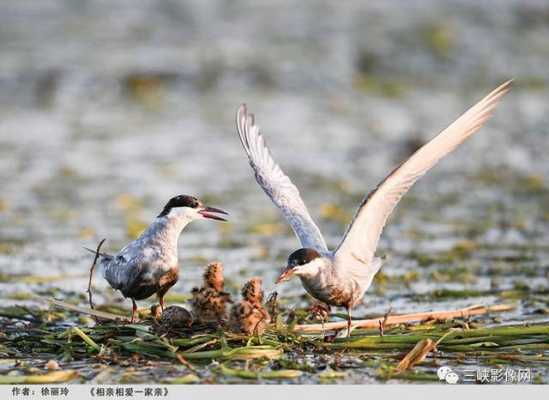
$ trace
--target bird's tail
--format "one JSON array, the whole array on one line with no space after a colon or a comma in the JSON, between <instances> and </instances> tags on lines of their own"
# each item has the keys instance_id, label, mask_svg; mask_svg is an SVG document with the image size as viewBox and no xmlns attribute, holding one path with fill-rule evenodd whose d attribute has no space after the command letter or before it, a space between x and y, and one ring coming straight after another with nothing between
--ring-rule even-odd
<instances>
[{"instance_id":1,"label":"bird's tail","mask_svg":"<svg viewBox=\"0 0 549 400\"><path fill-rule=\"evenodd\" d=\"M96 263L98 272L101 276L104 276L105 272L104 270L105 264L113 258L113 255L107 254L109 253L101 252L100 249L101 245L104 243L105 239L103 239L99 244L97 249L92 249L87 247L83 247L83 249L95 255L94 264Z\"/></svg>"},{"instance_id":2,"label":"bird's tail","mask_svg":"<svg viewBox=\"0 0 549 400\"><path fill-rule=\"evenodd\" d=\"M89 304L91 309L94 309L94 306L92 298L92 283L93 273L96 266L97 260L98 262L99 257L102 257L99 264L103 271L103 262L107 256L110 260L111 257L105 253L101 253L100 250L106 240L104 237L99 243L95 251L84 247L86 250L90 251L95 254L94 260L90 269L88 286L87 291L89 298Z\"/></svg>"},{"instance_id":3,"label":"bird's tail","mask_svg":"<svg viewBox=\"0 0 549 400\"><path fill-rule=\"evenodd\" d=\"M84 249L95 255L95 254L99 254L99 256L106 258L112 258L112 255L106 254L108 253L101 252L97 252L96 250L88 248L89 247L83 247L83 249Z\"/></svg>"}]
</instances>

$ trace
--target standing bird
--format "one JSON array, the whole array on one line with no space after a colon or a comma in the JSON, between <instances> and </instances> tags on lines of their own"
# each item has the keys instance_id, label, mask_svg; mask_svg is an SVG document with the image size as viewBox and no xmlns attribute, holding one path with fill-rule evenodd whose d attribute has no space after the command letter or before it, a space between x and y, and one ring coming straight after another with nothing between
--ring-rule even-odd
<instances>
[{"instance_id":1,"label":"standing bird","mask_svg":"<svg viewBox=\"0 0 549 400\"><path fill-rule=\"evenodd\" d=\"M273 202L279 208L301 243L302 248L290 254L286 267L277 280L277 284L298 275L307 293L328 305L345 307L348 315L348 335L351 327L351 309L359 303L382 264L381 259L374 256L379 238L389 216L402 197L420 177L481 127L490 117L500 99L509 91L511 81L506 81L467 111L448 127L419 149L406 161L389 174L361 203L348 229L335 251L330 251L301 198L298 190L273 159L264 139L255 123L253 114L248 114L246 105L240 105L236 117L237 130L258 183Z\"/></svg>"},{"instance_id":2,"label":"standing bird","mask_svg":"<svg viewBox=\"0 0 549 400\"><path fill-rule=\"evenodd\" d=\"M112 288L121 291L125 298L132 298L132 309L131 322L134 322L137 307L136 300L141 300L149 297L155 293L158 297L161 309L164 310L164 295L178 280L179 275L178 256L178 239L183 229L193 220L208 219L227 221L216 214L228 214L224 211L216 208L204 206L196 197L185 195L179 195L170 199L161 212L144 232L135 240L129 243L115 255L100 253L98 247L97 254L100 258L100 267L103 276ZM97 251L86 249L95 253Z\"/></svg>"}]
</instances>

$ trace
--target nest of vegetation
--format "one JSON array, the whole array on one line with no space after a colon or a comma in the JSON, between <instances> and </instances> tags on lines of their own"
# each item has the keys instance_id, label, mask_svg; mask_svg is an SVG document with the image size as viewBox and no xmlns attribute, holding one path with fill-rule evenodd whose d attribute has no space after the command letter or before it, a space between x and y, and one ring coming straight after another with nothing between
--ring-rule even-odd
<instances>
[{"instance_id":1,"label":"nest of vegetation","mask_svg":"<svg viewBox=\"0 0 549 400\"><path fill-rule=\"evenodd\" d=\"M360 355L366 366L375 367L376 379L437 380L436 374L423 372L416 367L436 360L457 360L465 356L500 364L518 363L522 365L549 362L549 324L505 326L485 324L480 319L488 313L509 311L512 306L474 307L451 311L401 315L387 315L372 319L353 322L354 329L349 337L334 337L329 334L334 329L341 329L345 321L320 324L297 324L298 318L288 319L285 310L274 316L262 333L244 334L234 333L221 324L193 324L170 329L161 329L158 320L150 313L142 312L139 323L130 324L125 316L79 307L48 298L52 306L49 310L14 307L0 309L0 355L4 358L55 358L61 362L68 360L92 360L110 364L134 358L145 359L149 362L171 362L183 366L186 372L177 377L164 380L169 383L215 382L222 378L258 381L274 379L286 381L299 381L304 374L318 373L320 380L336 380L346 376L346 366L338 365L337 358L342 352ZM14 371L0 377L0 383L46 383L87 380L78 370L53 368L49 371ZM316 372L313 366L299 362L300 357L307 354L333 356L330 367Z\"/></svg>"}]
</instances>

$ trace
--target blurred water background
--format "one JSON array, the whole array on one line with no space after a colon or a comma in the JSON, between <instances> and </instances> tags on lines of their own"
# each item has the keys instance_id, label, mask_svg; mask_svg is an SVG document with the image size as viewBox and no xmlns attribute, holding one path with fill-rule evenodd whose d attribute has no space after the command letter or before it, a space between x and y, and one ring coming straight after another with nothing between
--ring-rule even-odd
<instances>
[{"instance_id":1,"label":"blurred water background","mask_svg":"<svg viewBox=\"0 0 549 400\"><path fill-rule=\"evenodd\" d=\"M184 294L200 282L203 265L218 258L225 264L228 289L235 294L247 277L262 276L267 293L273 289L274 278L298 243L277 211L256 184L234 129L234 114L239 104L246 102L262 128L276 160L293 179L331 247L335 247L361 198L413 151L504 80L515 78L515 85L486 127L421 180L399 206L382 237L379 253L388 255L384 268L355 315L386 312L391 305L396 312L414 312L500 302L499 292L514 289L546 293L520 302L517 311L501 318L510 321L546 317L549 240L549 162L547 157L549 128L549 4L545 1L349 1L282 2L276 1L39 1L0 2L0 296L5 304L30 304L29 292L65 298L78 293L84 303L90 257L81 246L94 247L101 237L108 238L106 249L114 252L139 233L174 194L192 194L231 213L230 223L198 222L185 229L180 242L180 281L171 292ZM300 284L295 282L277 288L288 306L307 304ZM122 302L122 298L98 280L99 301ZM463 296L443 296L454 291Z\"/></svg>"}]
</instances>

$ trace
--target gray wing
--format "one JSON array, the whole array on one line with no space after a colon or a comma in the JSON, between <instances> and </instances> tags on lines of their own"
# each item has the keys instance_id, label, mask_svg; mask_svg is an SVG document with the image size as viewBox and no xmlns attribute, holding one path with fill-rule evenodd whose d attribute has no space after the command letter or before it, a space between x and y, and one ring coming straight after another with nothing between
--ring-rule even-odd
<instances>
[{"instance_id":1,"label":"gray wing","mask_svg":"<svg viewBox=\"0 0 549 400\"><path fill-rule=\"evenodd\" d=\"M113 289L120 290L126 296L130 293L135 286L137 280L144 271L145 265L142 254L138 249L140 244L138 239L131 242L115 255L101 260L102 274Z\"/></svg>"},{"instance_id":2,"label":"gray wing","mask_svg":"<svg viewBox=\"0 0 549 400\"><path fill-rule=\"evenodd\" d=\"M370 265L375 253L381 233L389 216L405 193L410 189L412 185L441 159L447 155L474 133L489 119L500 99L510 90L511 80L501 85L472 107L449 126L417 151L405 162L385 178L363 201L335 253L337 264L343 266L347 264L344 260L354 259Z\"/></svg>"},{"instance_id":3,"label":"gray wing","mask_svg":"<svg viewBox=\"0 0 549 400\"><path fill-rule=\"evenodd\" d=\"M126 260L123 256L119 255L118 256L102 260L102 274L112 288L120 291L125 295L128 293L129 289L133 287L135 282L141 271L141 265L139 260Z\"/></svg>"},{"instance_id":4,"label":"gray wing","mask_svg":"<svg viewBox=\"0 0 549 400\"><path fill-rule=\"evenodd\" d=\"M304 248L311 248L323 253L328 251L324 238L314 222L301 198L297 188L274 161L262 135L258 127L255 123L253 114L247 114L246 104L239 107L236 117L237 130L242 144L248 156L250 165L254 171L257 182L276 206L280 209Z\"/></svg>"}]
</instances>

